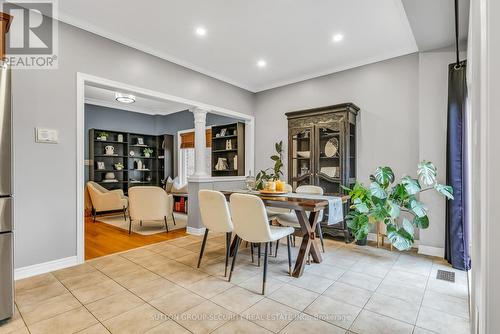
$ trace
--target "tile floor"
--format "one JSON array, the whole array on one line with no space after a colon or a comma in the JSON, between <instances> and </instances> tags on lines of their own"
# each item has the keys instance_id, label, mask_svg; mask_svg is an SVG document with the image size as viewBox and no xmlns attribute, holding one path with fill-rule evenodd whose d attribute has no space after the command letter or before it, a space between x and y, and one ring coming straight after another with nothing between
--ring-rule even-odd
<instances>
[{"instance_id":1,"label":"tile floor","mask_svg":"<svg viewBox=\"0 0 500 334\"><path fill-rule=\"evenodd\" d=\"M436 272L440 268L451 269L439 259L369 247L363 247L327 240L323 263L309 265L300 280L287 276L286 246L282 244L277 258L269 257L269 274L266 297L260 295L262 269L251 263L249 249L242 246L231 284L224 277L224 235L212 235L208 241L205 255L200 269L195 269L201 237L189 236L114 255L91 260L82 265L22 280L16 282L16 316L0 327L0 333L144 333L348 333L369 334L408 333L469 333L467 278L465 273L456 271L456 284L435 280ZM292 248L294 257L298 248Z\"/></svg>"}]
</instances>

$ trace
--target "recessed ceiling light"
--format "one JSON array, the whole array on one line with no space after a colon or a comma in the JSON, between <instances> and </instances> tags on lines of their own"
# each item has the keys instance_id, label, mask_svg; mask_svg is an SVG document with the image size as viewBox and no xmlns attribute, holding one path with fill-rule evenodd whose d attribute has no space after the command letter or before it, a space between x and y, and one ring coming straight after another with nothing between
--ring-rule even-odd
<instances>
[{"instance_id":1,"label":"recessed ceiling light","mask_svg":"<svg viewBox=\"0 0 500 334\"><path fill-rule=\"evenodd\" d=\"M119 93L115 93L115 100L122 103L131 104L129 103L134 103L136 99L134 95Z\"/></svg>"},{"instance_id":2,"label":"recessed ceiling light","mask_svg":"<svg viewBox=\"0 0 500 334\"><path fill-rule=\"evenodd\" d=\"M207 32L207 30L203 27L197 27L195 30L196 34L199 36L205 36Z\"/></svg>"},{"instance_id":3,"label":"recessed ceiling light","mask_svg":"<svg viewBox=\"0 0 500 334\"><path fill-rule=\"evenodd\" d=\"M343 34L337 33L339 34L335 34L332 38L333 42L338 42L342 41L344 37Z\"/></svg>"},{"instance_id":4,"label":"recessed ceiling light","mask_svg":"<svg viewBox=\"0 0 500 334\"><path fill-rule=\"evenodd\" d=\"M266 67L267 63L266 61L261 59L262 60L258 60L257 65L258 67L262 68Z\"/></svg>"}]
</instances>

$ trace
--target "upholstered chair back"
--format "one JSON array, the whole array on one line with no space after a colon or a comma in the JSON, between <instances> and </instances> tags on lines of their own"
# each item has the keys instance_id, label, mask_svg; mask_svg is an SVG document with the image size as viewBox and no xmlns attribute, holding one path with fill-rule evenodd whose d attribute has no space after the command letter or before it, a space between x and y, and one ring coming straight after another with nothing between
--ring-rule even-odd
<instances>
[{"instance_id":1,"label":"upholstered chair back","mask_svg":"<svg viewBox=\"0 0 500 334\"><path fill-rule=\"evenodd\" d=\"M251 242L260 242L263 240L272 240L271 233L267 215L264 204L260 198L254 195L234 193L230 196L230 205L233 224L235 233L244 240Z\"/></svg>"},{"instance_id":2,"label":"upholstered chair back","mask_svg":"<svg viewBox=\"0 0 500 334\"><path fill-rule=\"evenodd\" d=\"M159 187L149 186L137 186L129 188L128 192L129 198L129 204L130 216L132 220L161 220L172 215L173 205L173 196L166 193L165 190Z\"/></svg>"},{"instance_id":3,"label":"upholstered chair back","mask_svg":"<svg viewBox=\"0 0 500 334\"><path fill-rule=\"evenodd\" d=\"M203 225L212 232L218 232L223 233L232 232L233 228L233 224L232 222L228 204L225 197L221 192L210 190L199 190L198 197L201 218Z\"/></svg>"}]
</instances>

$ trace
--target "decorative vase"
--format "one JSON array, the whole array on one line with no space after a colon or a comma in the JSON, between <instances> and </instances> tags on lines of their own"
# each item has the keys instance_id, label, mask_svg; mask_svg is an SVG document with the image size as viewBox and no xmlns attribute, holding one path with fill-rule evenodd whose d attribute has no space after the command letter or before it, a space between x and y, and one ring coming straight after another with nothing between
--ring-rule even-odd
<instances>
[{"instance_id":1,"label":"decorative vase","mask_svg":"<svg viewBox=\"0 0 500 334\"><path fill-rule=\"evenodd\" d=\"M238 158L236 154L233 159L233 169L236 171L238 168Z\"/></svg>"}]
</instances>

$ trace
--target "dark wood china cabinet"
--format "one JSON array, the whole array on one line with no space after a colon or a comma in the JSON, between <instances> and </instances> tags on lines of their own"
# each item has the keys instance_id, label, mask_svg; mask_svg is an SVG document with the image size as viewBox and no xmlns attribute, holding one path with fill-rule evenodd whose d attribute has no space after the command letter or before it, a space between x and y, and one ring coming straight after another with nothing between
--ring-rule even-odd
<instances>
[{"instance_id":1,"label":"dark wood china cabinet","mask_svg":"<svg viewBox=\"0 0 500 334\"><path fill-rule=\"evenodd\" d=\"M360 109L352 103L345 103L336 105L286 113L288 121L288 180L294 190L300 185L315 185L323 188L324 194L341 195L346 194L341 186L352 186L356 181L356 117ZM345 221L332 226L326 226L322 224L324 233L331 234L343 233L347 241L349 234ZM348 210L347 203L344 208L345 214Z\"/></svg>"}]
</instances>

